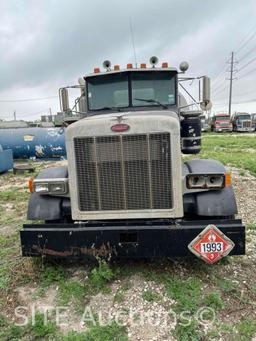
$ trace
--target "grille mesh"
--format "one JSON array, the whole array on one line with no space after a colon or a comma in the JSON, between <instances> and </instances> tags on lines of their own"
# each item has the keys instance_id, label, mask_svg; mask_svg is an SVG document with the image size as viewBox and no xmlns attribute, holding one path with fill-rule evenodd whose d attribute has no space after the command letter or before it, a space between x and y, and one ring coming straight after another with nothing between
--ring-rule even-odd
<instances>
[{"instance_id":1,"label":"grille mesh","mask_svg":"<svg viewBox=\"0 0 256 341\"><path fill-rule=\"evenodd\" d=\"M167 209L172 208L173 203L172 196L170 137L170 133L159 133L156 134L124 135L99 137L78 137L74 139L75 155L77 175L78 193L79 207L80 211L123 210L160 209Z\"/></svg>"},{"instance_id":2,"label":"grille mesh","mask_svg":"<svg viewBox=\"0 0 256 341\"><path fill-rule=\"evenodd\" d=\"M242 126L246 128L250 128L251 126L251 122L249 121L244 121L243 123L242 121Z\"/></svg>"}]
</instances>

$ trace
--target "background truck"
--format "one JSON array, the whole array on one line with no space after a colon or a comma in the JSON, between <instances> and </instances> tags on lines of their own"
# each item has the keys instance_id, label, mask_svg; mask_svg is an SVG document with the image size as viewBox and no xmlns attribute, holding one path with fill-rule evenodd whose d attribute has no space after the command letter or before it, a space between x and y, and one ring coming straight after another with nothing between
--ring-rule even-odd
<instances>
[{"instance_id":1,"label":"background truck","mask_svg":"<svg viewBox=\"0 0 256 341\"><path fill-rule=\"evenodd\" d=\"M211 160L190 160L182 162L182 154L199 154L201 143L201 135L200 110L189 110L190 105L179 92L179 83L190 79L183 76L188 67L186 62L180 63L180 72L166 63L159 67L157 58L153 56L150 60L151 68L144 63L138 68L134 68L132 64L128 64L126 69L120 69L119 64L112 67L109 61L104 62L105 72L96 67L93 73L79 79L79 85L70 87L79 89L81 93L75 104L79 104L79 113L83 118L68 126L65 134L68 166L43 169L36 179L30 181L31 196L28 208L28 219L36 222L24 225L20 235L23 256L81 257L87 255L107 257L148 257L197 256L211 264L228 254L237 255L245 253L245 231L241 220L234 218L237 211L236 201L230 180L230 175L219 161ZM210 82L208 77L204 76L200 78L201 93L199 103L203 109L209 107L210 97ZM68 103L68 87L60 89L62 111L72 114Z\"/></svg>"},{"instance_id":2,"label":"background truck","mask_svg":"<svg viewBox=\"0 0 256 341\"><path fill-rule=\"evenodd\" d=\"M255 123L253 123L252 118L250 115L251 114L239 112L237 113L235 113L232 118L233 131L236 132L251 132L255 131Z\"/></svg>"},{"instance_id":3,"label":"background truck","mask_svg":"<svg viewBox=\"0 0 256 341\"><path fill-rule=\"evenodd\" d=\"M230 116L227 114L215 114L212 118L210 124L212 133L213 132L222 132L227 131L232 132L233 127L232 124Z\"/></svg>"}]
</instances>

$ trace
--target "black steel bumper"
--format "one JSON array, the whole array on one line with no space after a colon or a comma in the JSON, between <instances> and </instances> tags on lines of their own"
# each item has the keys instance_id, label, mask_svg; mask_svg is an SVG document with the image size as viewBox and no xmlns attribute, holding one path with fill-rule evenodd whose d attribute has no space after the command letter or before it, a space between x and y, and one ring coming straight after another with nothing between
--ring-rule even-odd
<instances>
[{"instance_id":1,"label":"black steel bumper","mask_svg":"<svg viewBox=\"0 0 256 341\"><path fill-rule=\"evenodd\" d=\"M149 221L124 223L122 224L117 222L80 224L25 224L20 233L22 253L23 256L40 256L42 255L56 257L80 257L88 255L107 257L109 256L121 258L131 258L172 257L195 256L188 250L188 244L209 224L214 224L228 237L235 243L235 246L229 255L241 255L245 254L245 227L240 220L201 220L203 221L177 222L160 222L150 223Z\"/></svg>"}]
</instances>

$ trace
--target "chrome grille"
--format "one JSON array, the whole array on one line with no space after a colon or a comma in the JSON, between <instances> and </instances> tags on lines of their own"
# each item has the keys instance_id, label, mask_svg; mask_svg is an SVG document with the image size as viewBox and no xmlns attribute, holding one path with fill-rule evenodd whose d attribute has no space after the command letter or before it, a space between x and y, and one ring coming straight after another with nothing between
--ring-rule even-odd
<instances>
[{"instance_id":1,"label":"chrome grille","mask_svg":"<svg viewBox=\"0 0 256 341\"><path fill-rule=\"evenodd\" d=\"M153 134L124 135L97 137L78 137L74 139L75 154L77 177L79 207L80 211L123 210L162 209L169 209L173 207L172 192L171 159L170 133Z\"/></svg>"},{"instance_id":2,"label":"chrome grille","mask_svg":"<svg viewBox=\"0 0 256 341\"><path fill-rule=\"evenodd\" d=\"M249 121L243 121L242 124L243 127L246 128L250 128L251 126L251 122Z\"/></svg>"}]
</instances>

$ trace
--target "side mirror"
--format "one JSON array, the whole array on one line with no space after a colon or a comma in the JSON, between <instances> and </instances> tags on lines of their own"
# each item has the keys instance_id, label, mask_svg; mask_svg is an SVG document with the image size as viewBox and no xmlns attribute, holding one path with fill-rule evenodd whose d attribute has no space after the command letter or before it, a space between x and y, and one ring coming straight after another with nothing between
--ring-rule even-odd
<instances>
[{"instance_id":1,"label":"side mirror","mask_svg":"<svg viewBox=\"0 0 256 341\"><path fill-rule=\"evenodd\" d=\"M202 110L210 110L212 106L210 92L210 78L206 76L204 76L201 78L200 85L200 105Z\"/></svg>"},{"instance_id":2,"label":"side mirror","mask_svg":"<svg viewBox=\"0 0 256 341\"><path fill-rule=\"evenodd\" d=\"M68 90L66 88L62 88L59 90L60 106L60 110L63 112L68 112L70 111L69 104L69 99Z\"/></svg>"}]
</instances>

